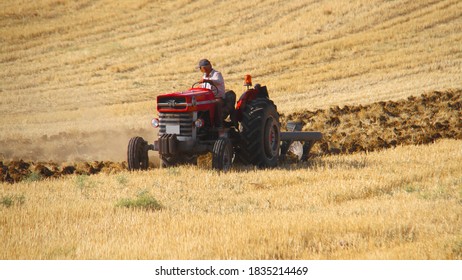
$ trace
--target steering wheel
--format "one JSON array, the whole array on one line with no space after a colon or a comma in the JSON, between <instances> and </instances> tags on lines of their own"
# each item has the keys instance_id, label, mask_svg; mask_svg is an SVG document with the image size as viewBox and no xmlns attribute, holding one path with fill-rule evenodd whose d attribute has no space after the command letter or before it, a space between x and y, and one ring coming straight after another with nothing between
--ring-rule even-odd
<instances>
[{"instance_id":1,"label":"steering wheel","mask_svg":"<svg viewBox=\"0 0 462 280\"><path fill-rule=\"evenodd\" d=\"M199 82L195 82L192 86L192 88L194 88L199 85L202 84L209 84L211 88L210 88L216 97L217 95L218 97L218 89L214 84L209 81L202 81L204 82L197 81Z\"/></svg>"}]
</instances>

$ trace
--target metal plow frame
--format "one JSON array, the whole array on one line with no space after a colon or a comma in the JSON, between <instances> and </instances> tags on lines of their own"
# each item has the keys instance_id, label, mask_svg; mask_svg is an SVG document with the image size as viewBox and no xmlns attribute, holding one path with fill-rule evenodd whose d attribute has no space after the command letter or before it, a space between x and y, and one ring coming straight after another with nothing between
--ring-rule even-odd
<instances>
[{"instance_id":1,"label":"metal plow frame","mask_svg":"<svg viewBox=\"0 0 462 280\"><path fill-rule=\"evenodd\" d=\"M302 126L302 122L288 122L286 128L288 131L284 132L280 132L280 139L282 143L281 146L281 158L285 159L288 151L293 142L298 141L302 143L303 147L303 151L302 156L299 160L305 161L308 159L309 153L311 149L315 142L322 139L322 132L301 132Z\"/></svg>"}]
</instances>

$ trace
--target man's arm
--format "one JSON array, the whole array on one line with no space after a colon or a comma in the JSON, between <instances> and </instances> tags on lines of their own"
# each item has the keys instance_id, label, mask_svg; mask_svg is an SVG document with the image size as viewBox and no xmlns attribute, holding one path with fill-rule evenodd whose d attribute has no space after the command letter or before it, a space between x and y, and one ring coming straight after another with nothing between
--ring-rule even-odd
<instances>
[{"instance_id":1,"label":"man's arm","mask_svg":"<svg viewBox=\"0 0 462 280\"><path fill-rule=\"evenodd\" d=\"M213 84L214 85L218 87L223 86L224 86L224 81L223 77L221 73L217 71L214 71L213 75L211 76L210 80Z\"/></svg>"},{"instance_id":2,"label":"man's arm","mask_svg":"<svg viewBox=\"0 0 462 280\"><path fill-rule=\"evenodd\" d=\"M208 77L204 77L199 81L202 82L207 81L216 86L224 85L224 81L223 77L221 73L217 71L214 71L211 77L207 78Z\"/></svg>"}]
</instances>

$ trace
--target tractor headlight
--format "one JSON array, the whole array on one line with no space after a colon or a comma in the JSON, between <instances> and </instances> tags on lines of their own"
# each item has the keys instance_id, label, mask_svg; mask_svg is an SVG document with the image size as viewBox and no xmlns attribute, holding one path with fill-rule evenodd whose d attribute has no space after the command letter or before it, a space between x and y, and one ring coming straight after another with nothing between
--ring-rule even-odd
<instances>
[{"instance_id":1,"label":"tractor headlight","mask_svg":"<svg viewBox=\"0 0 462 280\"><path fill-rule=\"evenodd\" d=\"M155 118L154 117L151 121L151 125L155 128L158 128L160 126L160 122L159 119Z\"/></svg>"},{"instance_id":2,"label":"tractor headlight","mask_svg":"<svg viewBox=\"0 0 462 280\"><path fill-rule=\"evenodd\" d=\"M200 128L204 126L204 120L200 119L197 119L194 123L194 125L198 128Z\"/></svg>"}]
</instances>

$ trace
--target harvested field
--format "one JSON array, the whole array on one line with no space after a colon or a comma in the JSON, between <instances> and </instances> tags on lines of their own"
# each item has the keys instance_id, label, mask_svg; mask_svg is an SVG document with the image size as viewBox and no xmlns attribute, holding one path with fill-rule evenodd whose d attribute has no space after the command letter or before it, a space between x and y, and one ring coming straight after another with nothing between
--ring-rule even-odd
<instances>
[{"instance_id":1,"label":"harvested field","mask_svg":"<svg viewBox=\"0 0 462 280\"><path fill-rule=\"evenodd\" d=\"M117 174L106 174L67 176L55 180L23 181L14 184L0 183L0 259L164 259L168 260L183 259L386 259L462 259L462 215L461 211L462 195L462 141L443 139L429 146L402 146L366 154L332 155L314 158L310 164L285 165L271 170L258 170L232 171L225 174L190 166L135 172L124 171ZM137 202L141 198L155 200L161 205L160 211L140 205L134 209L120 206L123 201Z\"/></svg>"},{"instance_id":2,"label":"harvested field","mask_svg":"<svg viewBox=\"0 0 462 280\"><path fill-rule=\"evenodd\" d=\"M324 138L316 143L312 151L312 156L321 156L331 154L363 152L367 152L405 145L415 145L428 144L440 139L462 139L462 89L455 89L442 92L434 92L423 94L417 97L410 97L404 100L379 102L366 105L340 107L336 106L329 109L294 113L282 118L283 124L290 120L303 122L305 131L320 131L324 134ZM54 161L40 162L18 160L5 163L0 162L0 180L12 183L31 178L55 178L72 174L87 175L96 174L100 172L109 173L119 172L126 169L126 162L100 161L79 161L72 163L62 163ZM71 158L79 150L100 155L110 154L113 147L112 143L101 142L94 144L95 135L85 134L79 135L80 140L77 146L63 147L61 143L66 142L75 135L62 134L44 139L43 146L59 147L60 157ZM46 156L42 152L41 147L37 146L33 154L38 158ZM32 144L32 140L22 140L20 144L25 145ZM115 132L100 132L99 135L114 135ZM125 143L118 143L122 154ZM6 145L15 139L9 139L0 144ZM144 131L131 131L133 136ZM154 138L153 134L150 139Z\"/></svg>"},{"instance_id":3,"label":"harvested field","mask_svg":"<svg viewBox=\"0 0 462 280\"><path fill-rule=\"evenodd\" d=\"M2 0L0 4L0 245L0 259L429 259L462 259L462 148L461 129L462 61L462 0L368 0L346 1L307 0L291 1L265 0L260 1L236 0L225 1L155 0L124 1L108 0ZM309 162L299 162L292 156L271 170L236 165L229 173L219 173L200 165L158 169L155 155L151 158L152 168L147 171L127 172L125 163L127 143L132 136L138 135L152 142L158 133L150 126L150 119L156 115L155 100L159 94L187 89L201 77L195 67L201 58L208 58L225 79L227 88L241 94L244 75L251 74L253 82L266 86L280 113L283 126L290 120L302 121L304 131L321 131L325 139L314 145Z\"/></svg>"}]
</instances>

